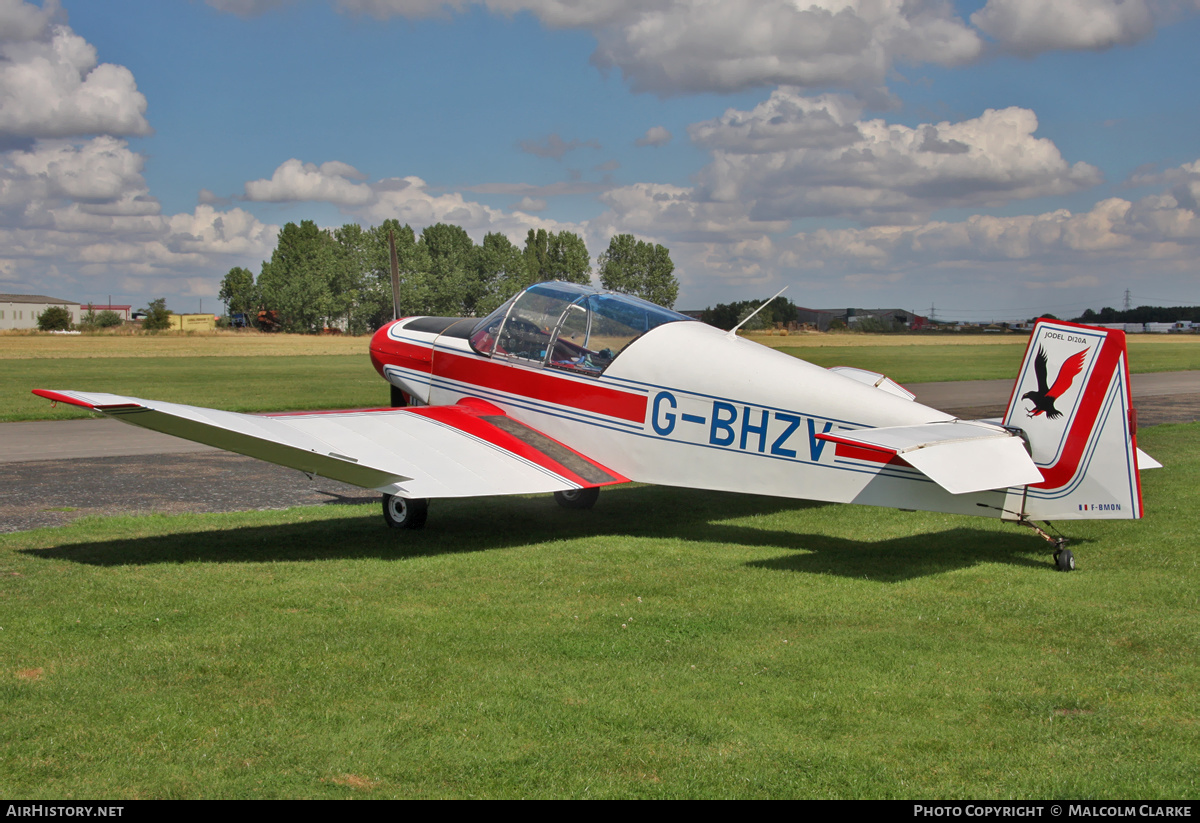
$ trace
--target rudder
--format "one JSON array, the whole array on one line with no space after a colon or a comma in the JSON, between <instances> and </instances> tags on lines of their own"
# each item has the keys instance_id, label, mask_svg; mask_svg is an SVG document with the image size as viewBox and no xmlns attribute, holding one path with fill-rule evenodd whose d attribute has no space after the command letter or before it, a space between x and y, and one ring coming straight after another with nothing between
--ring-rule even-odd
<instances>
[{"instance_id":1,"label":"rudder","mask_svg":"<svg viewBox=\"0 0 1200 823\"><path fill-rule=\"evenodd\" d=\"M1135 519L1143 516L1136 442L1136 416L1132 409L1124 331L1042 320L1035 325L1003 422L1025 432L1033 460L1043 474L1043 481L1023 489L1021 510L1029 519Z\"/></svg>"}]
</instances>

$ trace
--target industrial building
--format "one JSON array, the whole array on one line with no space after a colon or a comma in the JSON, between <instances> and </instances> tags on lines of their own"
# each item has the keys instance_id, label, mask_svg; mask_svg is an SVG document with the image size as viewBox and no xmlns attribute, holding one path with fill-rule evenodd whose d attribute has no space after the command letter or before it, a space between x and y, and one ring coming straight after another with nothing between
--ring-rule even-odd
<instances>
[{"instance_id":1,"label":"industrial building","mask_svg":"<svg viewBox=\"0 0 1200 823\"><path fill-rule=\"evenodd\" d=\"M21 329L36 329L38 317L49 307L56 306L65 308L71 313L72 323L78 324L81 317L81 304L74 301L60 299L44 295L0 294L0 330Z\"/></svg>"}]
</instances>

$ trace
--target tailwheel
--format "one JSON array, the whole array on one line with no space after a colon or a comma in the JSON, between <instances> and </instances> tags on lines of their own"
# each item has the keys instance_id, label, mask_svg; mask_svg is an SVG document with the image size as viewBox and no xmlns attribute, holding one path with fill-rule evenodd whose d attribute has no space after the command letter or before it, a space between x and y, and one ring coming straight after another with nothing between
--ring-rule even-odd
<instances>
[{"instance_id":1,"label":"tailwheel","mask_svg":"<svg viewBox=\"0 0 1200 823\"><path fill-rule=\"evenodd\" d=\"M1053 561L1057 569L1061 571L1072 571L1076 568L1072 552L1065 548L1067 537L1054 537L1023 516L1018 523L1032 529L1041 537L1053 546ZM1047 521L1047 527L1054 528Z\"/></svg>"},{"instance_id":2,"label":"tailwheel","mask_svg":"<svg viewBox=\"0 0 1200 823\"><path fill-rule=\"evenodd\" d=\"M563 508L581 510L591 509L597 501L600 491L598 487L591 487L555 492L554 497L557 503Z\"/></svg>"},{"instance_id":3,"label":"tailwheel","mask_svg":"<svg viewBox=\"0 0 1200 823\"><path fill-rule=\"evenodd\" d=\"M1059 571L1072 571L1076 568L1072 552L1066 549L1055 550L1054 557L1054 562Z\"/></svg>"},{"instance_id":4,"label":"tailwheel","mask_svg":"<svg viewBox=\"0 0 1200 823\"><path fill-rule=\"evenodd\" d=\"M421 529L425 524L428 511L428 499L414 498L410 499L392 495L384 494L382 500L383 513L385 521L390 528L405 529Z\"/></svg>"}]
</instances>

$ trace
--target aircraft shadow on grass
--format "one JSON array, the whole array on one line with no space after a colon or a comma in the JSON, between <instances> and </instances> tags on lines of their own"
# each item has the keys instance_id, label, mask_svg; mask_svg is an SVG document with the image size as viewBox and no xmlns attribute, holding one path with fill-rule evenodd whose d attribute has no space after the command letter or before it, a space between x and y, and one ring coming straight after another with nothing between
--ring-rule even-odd
<instances>
[{"instance_id":1,"label":"aircraft shadow on grass","mask_svg":"<svg viewBox=\"0 0 1200 823\"><path fill-rule=\"evenodd\" d=\"M363 558L397 559L494 550L579 539L638 538L780 549L785 553L776 558L750 561L747 565L769 570L843 576L885 582L897 582L987 563L1049 568L1036 537L1016 527L990 529L964 527L880 540L860 540L816 532L806 513L831 505L779 498L645 486L607 489L592 511L563 511L548 497L496 497L437 501L425 530L387 530L380 515L365 516L357 505L341 518L101 541L88 540L49 548L23 550L34 556L99 566L185 563L295 562ZM881 518L921 516L879 513ZM549 544L545 551L563 550Z\"/></svg>"}]
</instances>

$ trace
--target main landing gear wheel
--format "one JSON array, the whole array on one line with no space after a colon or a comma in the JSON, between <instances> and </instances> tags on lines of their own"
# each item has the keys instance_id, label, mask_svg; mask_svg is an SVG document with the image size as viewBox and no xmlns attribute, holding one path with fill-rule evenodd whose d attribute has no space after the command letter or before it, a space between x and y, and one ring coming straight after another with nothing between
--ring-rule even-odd
<instances>
[{"instance_id":1,"label":"main landing gear wheel","mask_svg":"<svg viewBox=\"0 0 1200 823\"><path fill-rule=\"evenodd\" d=\"M1072 571L1076 568L1072 552L1066 549L1062 549L1054 552L1054 562L1059 571Z\"/></svg>"},{"instance_id":2,"label":"main landing gear wheel","mask_svg":"<svg viewBox=\"0 0 1200 823\"><path fill-rule=\"evenodd\" d=\"M592 487L555 492L554 497L557 503L563 508L579 510L591 509L597 501L600 491L598 487Z\"/></svg>"},{"instance_id":3,"label":"main landing gear wheel","mask_svg":"<svg viewBox=\"0 0 1200 823\"><path fill-rule=\"evenodd\" d=\"M384 494L382 500L383 513L385 521L390 528L405 529L421 529L425 524L428 511L428 499L410 499Z\"/></svg>"}]
</instances>

